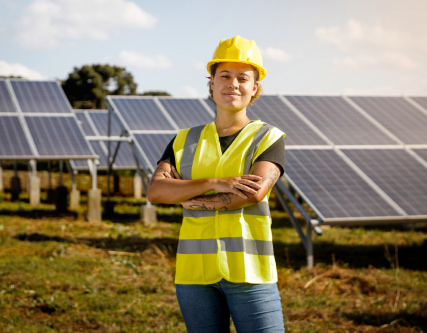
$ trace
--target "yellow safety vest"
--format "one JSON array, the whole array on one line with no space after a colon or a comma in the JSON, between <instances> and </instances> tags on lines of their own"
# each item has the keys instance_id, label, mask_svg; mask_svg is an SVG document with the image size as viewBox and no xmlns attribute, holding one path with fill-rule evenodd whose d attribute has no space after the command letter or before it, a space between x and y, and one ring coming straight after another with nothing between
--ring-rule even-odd
<instances>
[{"instance_id":1,"label":"yellow safety vest","mask_svg":"<svg viewBox=\"0 0 427 333\"><path fill-rule=\"evenodd\" d=\"M184 210L182 226L180 232L177 254L176 275L175 282L179 284L212 284L224 279L232 282L243 283L273 283L277 281L277 273L273 250L270 212L268 202L271 190L261 202L247 207L229 211ZM183 179L197 179L217 177L230 177L248 174L254 162L264 151L285 134L276 128L258 120L250 123L240 132L226 151L222 155L218 134L214 122L201 126L179 131L173 145L177 170ZM214 193L205 193L209 195Z\"/></svg>"}]
</instances>

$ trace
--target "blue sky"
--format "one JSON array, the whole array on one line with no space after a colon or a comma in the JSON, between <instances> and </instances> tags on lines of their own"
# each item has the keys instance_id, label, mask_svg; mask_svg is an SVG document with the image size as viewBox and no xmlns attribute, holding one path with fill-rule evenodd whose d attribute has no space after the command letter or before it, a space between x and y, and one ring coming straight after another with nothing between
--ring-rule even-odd
<instances>
[{"instance_id":1,"label":"blue sky","mask_svg":"<svg viewBox=\"0 0 427 333\"><path fill-rule=\"evenodd\" d=\"M166 91L177 97L207 97L206 65L219 41L236 35L255 40L262 52L267 75L262 82L265 94L347 94L380 95L427 95L427 0L421 0L250 0L182 1L170 0L135 1L127 0L0 0L0 75L20 75L29 79L65 79L74 68L87 64L104 63L126 67L133 75L138 85L137 91L159 90Z\"/></svg>"}]
</instances>

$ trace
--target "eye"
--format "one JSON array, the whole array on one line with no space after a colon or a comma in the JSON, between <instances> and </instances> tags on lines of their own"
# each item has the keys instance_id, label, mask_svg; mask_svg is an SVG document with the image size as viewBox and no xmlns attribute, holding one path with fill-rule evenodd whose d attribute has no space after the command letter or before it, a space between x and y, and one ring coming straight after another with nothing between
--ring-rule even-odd
<instances>
[{"instance_id":1,"label":"eye","mask_svg":"<svg viewBox=\"0 0 427 333\"><path fill-rule=\"evenodd\" d=\"M229 78L229 75L223 75L220 77L227 79Z\"/></svg>"}]
</instances>

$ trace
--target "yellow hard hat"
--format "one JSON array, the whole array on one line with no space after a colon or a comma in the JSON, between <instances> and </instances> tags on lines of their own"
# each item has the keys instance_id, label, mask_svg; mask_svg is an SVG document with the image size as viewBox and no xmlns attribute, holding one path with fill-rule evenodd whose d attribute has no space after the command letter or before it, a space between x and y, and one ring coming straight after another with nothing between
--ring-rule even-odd
<instances>
[{"instance_id":1,"label":"yellow hard hat","mask_svg":"<svg viewBox=\"0 0 427 333\"><path fill-rule=\"evenodd\" d=\"M249 64L253 66L258 70L259 74L259 80L262 80L266 74L266 70L263 66L261 53L256 45L255 41L246 39L236 35L235 37L225 40L221 40L213 55L213 59L207 63L207 70L211 75L211 66L216 63L223 62L237 62L242 63Z\"/></svg>"}]
</instances>

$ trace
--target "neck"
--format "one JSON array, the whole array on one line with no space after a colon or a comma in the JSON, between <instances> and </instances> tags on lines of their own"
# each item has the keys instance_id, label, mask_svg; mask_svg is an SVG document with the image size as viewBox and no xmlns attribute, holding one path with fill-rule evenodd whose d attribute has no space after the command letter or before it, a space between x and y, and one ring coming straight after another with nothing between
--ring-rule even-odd
<instances>
[{"instance_id":1,"label":"neck","mask_svg":"<svg viewBox=\"0 0 427 333\"><path fill-rule=\"evenodd\" d=\"M215 122L217 130L219 136L226 136L231 135L235 133L240 130L247 125L250 121L246 114L246 108L236 112L225 112L221 110L217 109L217 116Z\"/></svg>"}]
</instances>

